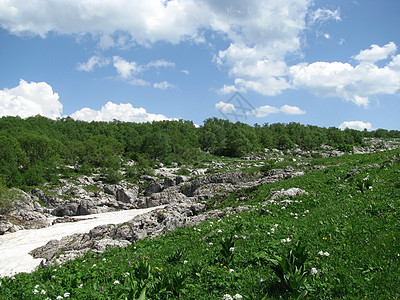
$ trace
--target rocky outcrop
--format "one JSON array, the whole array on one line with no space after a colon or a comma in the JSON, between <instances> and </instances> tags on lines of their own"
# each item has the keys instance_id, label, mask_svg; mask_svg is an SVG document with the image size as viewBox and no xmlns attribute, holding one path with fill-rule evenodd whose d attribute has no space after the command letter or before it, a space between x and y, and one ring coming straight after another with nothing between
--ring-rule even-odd
<instances>
[{"instance_id":1,"label":"rocky outcrop","mask_svg":"<svg viewBox=\"0 0 400 300\"><path fill-rule=\"evenodd\" d=\"M13 211L6 216L0 216L0 234L11 232L24 228L34 228L48 226L51 222L46 221L50 214L59 218L87 215L122 210L154 207L177 202L199 201L217 196L225 196L240 188L249 187L272 182L304 174L288 166L282 169L271 170L264 174L260 173L247 173L239 171L227 173L222 173L198 177L191 181L181 176L169 177L162 179L149 176L143 176L144 183L148 182L147 186L141 194L139 191L139 187L123 181L118 184L111 185L102 183L98 178L85 176L79 177L73 180L60 180L61 187L47 188L46 192L36 188L29 194L24 193L25 201L17 202ZM39 200L46 207L39 206Z\"/></svg>"},{"instance_id":2,"label":"rocky outcrop","mask_svg":"<svg viewBox=\"0 0 400 300\"><path fill-rule=\"evenodd\" d=\"M13 190L14 200L11 206L5 214L0 215L0 235L4 234L8 232L14 232L21 229L36 229L46 227L52 224L48 219L50 215L47 209L41 206L37 201L38 199L30 196L30 195L20 190Z\"/></svg>"},{"instance_id":3,"label":"rocky outcrop","mask_svg":"<svg viewBox=\"0 0 400 300\"><path fill-rule=\"evenodd\" d=\"M34 250L30 254L37 258L42 258L46 260L46 264L56 261L58 263L80 256L90 251L101 252L111 246L125 246L134 242L140 239L148 237L152 238L173 230L187 226L196 225L211 218L219 218L228 214L234 214L241 212L250 208L250 206L245 206L205 212L206 207L204 203L198 203L193 199L190 201L181 201L170 204L163 208L158 209L146 214L141 215L134 218L130 221L119 225L107 225L97 226L88 233L84 234L75 234L58 240L52 240L45 245Z\"/></svg>"},{"instance_id":4,"label":"rocky outcrop","mask_svg":"<svg viewBox=\"0 0 400 300\"><path fill-rule=\"evenodd\" d=\"M63 238L58 241L52 240L45 245L34 250L30 254L37 258L45 258L46 264L59 263L80 256L90 251L101 252L112 246L125 246L147 237L152 238L173 230L187 226L196 225L209 219L220 218L226 215L230 215L254 208L247 205L234 208L230 207L220 210L214 210L206 212L206 205L193 199L186 198L181 201L175 202L164 207L142 215L137 216L130 221L119 225L107 225L97 226L88 233L84 234L76 234ZM262 203L262 207L273 204L283 205L287 205L293 202L292 198L304 194L309 194L305 191L298 188L290 188L292 189L276 191L271 193L271 199ZM284 200L276 201L283 198Z\"/></svg>"},{"instance_id":5,"label":"rocky outcrop","mask_svg":"<svg viewBox=\"0 0 400 300\"><path fill-rule=\"evenodd\" d=\"M231 184L229 185L221 185L222 189L232 190L233 186L237 187L241 187L245 186L245 183L252 182L257 182L257 180L263 176L259 173L254 173L252 174L238 171L236 172L227 173L223 173L202 177L198 178L187 183L182 187L182 193L188 197L199 196L203 195L198 189L205 186L211 187L220 184ZM207 198L207 195L214 194L212 191L209 190L204 194ZM203 189L204 192L208 189ZM213 187L214 193L217 188L215 190Z\"/></svg>"}]
</instances>

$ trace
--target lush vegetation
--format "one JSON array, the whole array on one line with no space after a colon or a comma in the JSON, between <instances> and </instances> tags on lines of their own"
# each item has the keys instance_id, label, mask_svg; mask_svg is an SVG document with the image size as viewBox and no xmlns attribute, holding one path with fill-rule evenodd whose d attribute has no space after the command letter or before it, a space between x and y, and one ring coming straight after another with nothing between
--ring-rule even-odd
<instances>
[{"instance_id":1,"label":"lush vegetation","mask_svg":"<svg viewBox=\"0 0 400 300\"><path fill-rule=\"evenodd\" d=\"M250 126L239 122L235 123L215 118L205 120L204 125L198 128L190 121L168 121L138 124L121 122L91 122L75 121L69 117L57 120L37 116L24 119L17 117L0 117L0 184L10 187L16 187L24 189L57 179L61 176L69 177L75 174L91 174L96 171L107 176L107 180L114 183L123 178L118 171L127 160L135 160L135 166L125 166L125 176L134 177L148 172L151 167L160 162L168 164L174 162L181 164L195 163L211 155L238 157L261 152L266 148L290 149L297 145L305 150L318 149L323 143L349 152L354 145L362 145L364 137L400 137L400 132L394 131L378 130L374 132L363 132L347 129L342 131L337 128L321 128L314 126L305 126L297 123Z\"/></svg>"},{"instance_id":2,"label":"lush vegetation","mask_svg":"<svg viewBox=\"0 0 400 300\"><path fill-rule=\"evenodd\" d=\"M64 297L75 299L243 299L341 299L400 299L400 289L398 282L400 275L400 182L400 150L376 154L344 156L339 158L319 159L312 160L306 175L241 191L228 197L225 206L253 205L253 209L172 232L153 240L145 239L125 248L115 248L100 255L90 254L62 265L37 270L31 274L21 274L1 279L0 299L60 299ZM271 191L297 187L309 192L279 204L284 198L270 201ZM219 206L225 203L218 198Z\"/></svg>"}]
</instances>

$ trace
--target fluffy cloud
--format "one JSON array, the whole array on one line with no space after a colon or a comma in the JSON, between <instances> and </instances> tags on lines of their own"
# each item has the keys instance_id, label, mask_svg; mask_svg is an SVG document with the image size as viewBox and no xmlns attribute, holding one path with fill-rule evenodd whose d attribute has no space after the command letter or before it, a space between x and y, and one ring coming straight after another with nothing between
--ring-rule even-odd
<instances>
[{"instance_id":1,"label":"fluffy cloud","mask_svg":"<svg viewBox=\"0 0 400 300\"><path fill-rule=\"evenodd\" d=\"M104 58L99 56L93 56L85 63L79 63L77 67L78 70L82 71L91 72L93 71L95 67L102 67L107 65L111 62L110 61L108 58Z\"/></svg>"},{"instance_id":2,"label":"fluffy cloud","mask_svg":"<svg viewBox=\"0 0 400 300\"><path fill-rule=\"evenodd\" d=\"M266 105L258 108L253 111L255 117L265 117L269 115L269 114L273 114L281 112L280 111L280 109L272 106Z\"/></svg>"},{"instance_id":3,"label":"fluffy cloud","mask_svg":"<svg viewBox=\"0 0 400 300\"><path fill-rule=\"evenodd\" d=\"M295 106L283 105L280 109L281 112L288 115L297 115L304 114L307 113L299 108L300 107Z\"/></svg>"},{"instance_id":4,"label":"fluffy cloud","mask_svg":"<svg viewBox=\"0 0 400 300\"><path fill-rule=\"evenodd\" d=\"M128 61L118 56L113 56L113 64L119 75L120 79L128 81L130 84L138 86L145 86L150 85L150 83L140 78L134 77L152 68L170 67L174 67L175 63L163 60L152 61L145 65L140 65L134 61ZM165 81L154 84L152 87L162 89L173 88L174 86Z\"/></svg>"},{"instance_id":5,"label":"fluffy cloud","mask_svg":"<svg viewBox=\"0 0 400 300\"><path fill-rule=\"evenodd\" d=\"M340 124L338 128L342 130L346 129L347 128L352 129L359 130L361 131L365 129L369 130L373 130L372 124L370 122L356 121L346 121L341 124Z\"/></svg>"},{"instance_id":6,"label":"fluffy cloud","mask_svg":"<svg viewBox=\"0 0 400 300\"><path fill-rule=\"evenodd\" d=\"M54 119L62 117L62 105L59 101L59 95L55 93L50 85L44 82L33 82L29 83L21 79L19 84L16 88L0 90L0 117L5 116L19 116L23 118L31 116L40 115ZM86 121L112 121L115 119L128 122L147 122L167 120L178 120L169 118L161 114L153 114L149 113L143 108L135 108L130 104L117 104L109 102L98 111L88 108L84 108L70 115L74 119Z\"/></svg>"},{"instance_id":7,"label":"fluffy cloud","mask_svg":"<svg viewBox=\"0 0 400 300\"><path fill-rule=\"evenodd\" d=\"M166 81L161 81L163 82L155 83L154 82L153 87L158 89L165 90L169 88L175 88L175 86L171 84Z\"/></svg>"},{"instance_id":8,"label":"fluffy cloud","mask_svg":"<svg viewBox=\"0 0 400 300\"><path fill-rule=\"evenodd\" d=\"M354 57L357 60L361 62L368 62L373 63L382 60L386 59L391 55L395 53L397 49L397 47L394 42L391 42L381 47L375 44L371 45L371 49L362 50L359 54Z\"/></svg>"},{"instance_id":9,"label":"fluffy cloud","mask_svg":"<svg viewBox=\"0 0 400 300\"><path fill-rule=\"evenodd\" d=\"M102 106L101 110L95 110L88 108L84 108L72 114L71 116L73 119L86 121L90 122L91 121L112 121L115 119L126 122L134 122L138 123L147 122L169 120L178 120L176 119L171 119L161 114L153 114L149 113L143 108L134 108L130 103L124 104L116 104L111 102L107 102L105 106Z\"/></svg>"},{"instance_id":10,"label":"fluffy cloud","mask_svg":"<svg viewBox=\"0 0 400 300\"><path fill-rule=\"evenodd\" d=\"M129 62L118 56L114 56L113 59L113 64L121 78L124 79L129 79L134 75L136 75L143 71L143 67L139 65L135 62L134 61L130 62Z\"/></svg>"},{"instance_id":11,"label":"fluffy cloud","mask_svg":"<svg viewBox=\"0 0 400 300\"><path fill-rule=\"evenodd\" d=\"M232 103L228 103L221 101L215 104L215 108L219 111L225 114L228 113L234 113L236 109L234 105Z\"/></svg>"},{"instance_id":12,"label":"fluffy cloud","mask_svg":"<svg viewBox=\"0 0 400 300\"><path fill-rule=\"evenodd\" d=\"M377 94L392 94L399 90L400 57L394 56L397 48L393 41L383 46L374 45L354 56L357 65L341 62L321 62L305 63L292 66L287 65L287 57L301 57L301 40L306 30L312 27L317 30L328 21L341 21L340 11L318 8L312 11L315 0L262 0L236 1L189 0L162 1L158 0L136 1L129 0L99 1L68 0L50 1L42 0L30 1L14 0L16 1L0 1L0 26L17 35L39 35L44 37L50 32L80 36L88 34L99 41L101 47L128 47L139 44L149 46L158 41L164 41L175 44L185 41L197 43L207 42L208 31L230 43L227 48L217 49L214 61L223 69L227 69L233 82L220 88L220 93L253 91L265 95L276 95L287 89L294 88L304 88L320 96L338 97L366 107L369 102L369 96ZM161 60L148 63L143 65L115 56L112 61L121 79L137 85L149 85L142 79L136 79L137 75L149 68L172 67L174 63ZM93 56L89 61L78 65L79 69L89 71L107 62ZM374 62L393 58L385 67L378 67ZM162 88L165 84L157 83L157 88Z\"/></svg>"},{"instance_id":13,"label":"fluffy cloud","mask_svg":"<svg viewBox=\"0 0 400 300\"><path fill-rule=\"evenodd\" d=\"M255 109L254 110L253 112L255 117L265 117L269 115L270 114L283 113L289 115L295 115L303 114L307 113L299 108L300 107L294 106L284 105L280 108L275 107L267 105L266 105Z\"/></svg>"},{"instance_id":14,"label":"fluffy cloud","mask_svg":"<svg viewBox=\"0 0 400 300\"><path fill-rule=\"evenodd\" d=\"M285 58L287 54L299 51L301 33L306 28L305 17L312 2L311 0L287 0L277 1L273 0L225 1L201 0L186 0L164 1L157 0L137 1L126 0L98 1L63 0L52 2L41 0L29 2L18 0L11 3L7 1L0 2L0 26L17 35L39 35L44 37L51 31L63 34L72 34L83 35L88 33L99 41L101 47L105 48L114 46L123 47L138 44L147 46L158 41L165 41L176 44L182 41L206 42L205 31L209 31L232 42L229 48L219 52L216 61L230 69L230 73L241 90L254 90L267 95L274 95L289 87L282 76L285 69ZM137 65L117 59L114 63L121 77L126 78L138 71ZM95 64L89 62L81 68L90 70Z\"/></svg>"},{"instance_id":15,"label":"fluffy cloud","mask_svg":"<svg viewBox=\"0 0 400 300\"><path fill-rule=\"evenodd\" d=\"M45 82L31 82L29 83L21 79L17 87L9 89L0 90L0 116L19 116L23 118L40 114L43 116L54 119L61 117L62 109L62 105L59 101L59 95L53 91L52 87Z\"/></svg>"},{"instance_id":16,"label":"fluffy cloud","mask_svg":"<svg viewBox=\"0 0 400 300\"><path fill-rule=\"evenodd\" d=\"M396 44L390 43L382 47L376 47L372 46L372 50L365 50L355 57L362 62L355 66L348 63L334 62L316 62L311 64L303 63L290 67L289 71L294 87L305 88L318 96L331 97L338 97L354 103L360 106L368 107L369 101L369 97L378 94L395 94L400 88L400 60L398 56L393 57L391 61L384 67L379 67L371 62L387 58L396 48Z\"/></svg>"}]
</instances>

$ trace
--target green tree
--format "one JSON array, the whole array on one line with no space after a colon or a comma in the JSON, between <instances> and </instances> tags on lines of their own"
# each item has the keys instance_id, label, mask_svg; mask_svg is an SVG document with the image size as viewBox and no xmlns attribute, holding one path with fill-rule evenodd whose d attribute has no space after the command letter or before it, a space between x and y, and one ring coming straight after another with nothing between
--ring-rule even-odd
<instances>
[{"instance_id":1,"label":"green tree","mask_svg":"<svg viewBox=\"0 0 400 300\"><path fill-rule=\"evenodd\" d=\"M26 155L22 150L18 142L12 137L8 137L0 136L0 175L3 179L4 184L5 184L9 187L15 186L19 187L22 183L22 178L20 170L26 165L27 161Z\"/></svg>"}]
</instances>

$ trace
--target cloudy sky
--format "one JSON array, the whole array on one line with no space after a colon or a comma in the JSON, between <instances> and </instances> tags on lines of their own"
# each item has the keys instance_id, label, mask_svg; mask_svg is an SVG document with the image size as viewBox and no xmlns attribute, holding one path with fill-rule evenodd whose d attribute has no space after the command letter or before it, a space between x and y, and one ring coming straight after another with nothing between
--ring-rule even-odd
<instances>
[{"instance_id":1,"label":"cloudy sky","mask_svg":"<svg viewBox=\"0 0 400 300\"><path fill-rule=\"evenodd\" d=\"M137 122L171 119L191 120L200 126L206 118L215 117L255 124L296 122L327 127L370 129L382 128L400 130L400 32L400 1L396 0L279 0L220 0L112 0L0 0L0 116L9 115L29 116L39 114L52 118L71 116L75 119L110 121L114 119Z\"/></svg>"}]
</instances>

